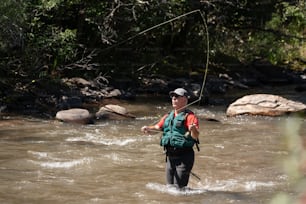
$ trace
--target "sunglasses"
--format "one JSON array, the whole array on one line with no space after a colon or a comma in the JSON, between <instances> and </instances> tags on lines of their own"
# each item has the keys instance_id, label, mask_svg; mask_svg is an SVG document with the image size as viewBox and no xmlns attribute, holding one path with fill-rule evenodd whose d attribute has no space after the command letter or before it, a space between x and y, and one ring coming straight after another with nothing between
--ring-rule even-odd
<instances>
[{"instance_id":1,"label":"sunglasses","mask_svg":"<svg viewBox=\"0 0 306 204\"><path fill-rule=\"evenodd\" d=\"M172 94L171 93L170 98L174 98L172 97L176 98L183 97L181 96L176 94Z\"/></svg>"}]
</instances>

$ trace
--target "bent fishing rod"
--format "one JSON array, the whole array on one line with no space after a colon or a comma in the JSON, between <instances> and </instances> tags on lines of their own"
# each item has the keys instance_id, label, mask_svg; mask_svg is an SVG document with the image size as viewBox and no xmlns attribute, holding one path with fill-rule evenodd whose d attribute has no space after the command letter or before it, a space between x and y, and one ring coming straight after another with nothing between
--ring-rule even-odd
<instances>
[{"instance_id":1,"label":"bent fishing rod","mask_svg":"<svg viewBox=\"0 0 306 204\"><path fill-rule=\"evenodd\" d=\"M207 51L206 58L205 71L203 77L203 79L200 92L198 99L190 103L179 109L180 110L184 109L192 105L201 101L202 99L204 89L206 82L208 70L209 58L210 47L209 46L209 36L208 27L206 21L202 12L200 11L202 10L197 9L181 15L176 17L169 20L156 25L142 31L133 36L129 37L129 38L118 43L103 50L108 50L123 44L134 39L135 38L146 33L159 27L167 24L174 21L186 16L191 15L197 13L199 13L201 17L206 33L207 45ZM195 174L196 173L191 172L191 176L192 175L199 180L201 180L200 177ZM199 143L197 139L196 144L199 151L198 143ZM155 130L154 131L155 132L159 132L161 131ZM152 128L150 131L152 131L153 132Z\"/></svg>"},{"instance_id":2,"label":"bent fishing rod","mask_svg":"<svg viewBox=\"0 0 306 204\"><path fill-rule=\"evenodd\" d=\"M137 36L144 33L156 28L162 25L164 25L168 23L178 19L184 16L185 16L196 13L196 12L200 13L203 24L205 28L206 33L207 45L207 50L205 67L205 71L203 77L200 94L199 95L198 99L193 101L194 102L189 103L183 107L178 110L182 110L192 105L201 101L203 96L203 93L206 82L208 72L209 58L210 47L209 42L209 36L208 27L205 19L203 13L199 10L195 10L193 11L192 11L177 17L165 22L152 27L143 31L135 36L134 36L129 39L128 40L132 39ZM191 172L192 177L193 176L200 181L201 181L201 178L197 175L195 173ZM200 151L199 144L199 140L197 139L195 143L198 151ZM156 132L161 132L160 130L152 129L149 131ZM185 134L190 134L190 131L189 131Z\"/></svg>"},{"instance_id":3,"label":"bent fishing rod","mask_svg":"<svg viewBox=\"0 0 306 204\"><path fill-rule=\"evenodd\" d=\"M180 107L179 111L184 109L196 103L201 102L203 95L204 89L206 82L208 72L209 58L210 47L209 42L209 36L208 27L204 16L202 12L198 9L197 9L184 14L164 22L147 29L131 37L126 40L121 42L120 44L122 44L137 37L138 36L150 31L161 26L169 23L176 20L181 18L195 13L199 13L201 16L202 21L206 32L207 46L206 62L205 67L205 71L203 77L200 93L198 99L193 101L194 102L189 103L181 108ZM196 146L198 151L200 150L199 145L199 141L197 138L196 142ZM149 130L152 132L161 132L160 130L152 129ZM190 131L189 131L185 133L190 135Z\"/></svg>"},{"instance_id":4,"label":"bent fishing rod","mask_svg":"<svg viewBox=\"0 0 306 204\"><path fill-rule=\"evenodd\" d=\"M128 38L127 39L115 44L114 45L107 48L103 49L103 51L106 51L114 48L125 43L134 39L137 37L142 35L159 27L167 24L172 22L189 15L196 14L194 13L199 13L201 17L205 30L207 42L207 50L205 67L205 71L203 77L203 79L200 92L198 99L192 102L181 108L182 109L183 109L192 105L202 100L203 93L206 82L208 70L209 58L210 47L209 42L209 36L208 27L204 16L201 10L200 9L196 9L171 19L151 27L140 32Z\"/></svg>"},{"instance_id":5,"label":"bent fishing rod","mask_svg":"<svg viewBox=\"0 0 306 204\"><path fill-rule=\"evenodd\" d=\"M184 109L194 104L199 102L200 103L204 94L203 94L206 83L207 76L208 72L209 58L210 47L209 42L209 36L208 27L204 16L201 10L197 9L181 15L179 16L164 22L147 29L131 37L126 40L121 42L120 44L122 44L126 42L135 38L140 35L150 31L161 26L169 23L176 20L181 18L192 14L199 13L201 17L205 30L207 42L207 51L206 58L205 69L204 73L201 87L199 97L195 100L191 102L179 109L179 111ZM157 129L156 132L158 131Z\"/></svg>"},{"instance_id":6,"label":"bent fishing rod","mask_svg":"<svg viewBox=\"0 0 306 204\"><path fill-rule=\"evenodd\" d=\"M140 32L128 38L109 47L102 50L102 51L106 51L112 49L121 45L136 38L137 37L142 35L159 27L167 24L177 20L186 16L196 14L194 13L199 13L201 17L205 30L207 42L207 50L205 67L205 71L203 77L203 79L200 92L198 99L192 102L181 108L182 109L184 109L192 105L201 101L203 96L204 89L206 82L208 70L209 58L210 47L209 42L209 36L208 27L204 16L201 10L200 9L196 9L168 20L159 24L155 25Z\"/></svg>"}]
</instances>

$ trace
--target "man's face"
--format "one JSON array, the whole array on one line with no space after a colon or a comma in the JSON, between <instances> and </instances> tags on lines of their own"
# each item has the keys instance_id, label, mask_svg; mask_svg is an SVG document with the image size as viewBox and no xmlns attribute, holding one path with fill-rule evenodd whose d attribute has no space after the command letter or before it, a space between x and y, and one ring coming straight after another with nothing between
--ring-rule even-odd
<instances>
[{"instance_id":1,"label":"man's face","mask_svg":"<svg viewBox=\"0 0 306 204\"><path fill-rule=\"evenodd\" d=\"M176 95L175 94L171 96L172 100L172 104L173 108L177 110L183 108L185 105L186 107L187 102L187 98L184 96L182 96Z\"/></svg>"}]
</instances>

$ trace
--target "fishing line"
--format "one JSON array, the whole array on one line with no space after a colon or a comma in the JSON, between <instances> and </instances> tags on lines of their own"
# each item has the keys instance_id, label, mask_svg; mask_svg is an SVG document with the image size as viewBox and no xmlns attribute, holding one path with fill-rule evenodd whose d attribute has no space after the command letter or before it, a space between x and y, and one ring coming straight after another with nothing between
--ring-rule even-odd
<instances>
[{"instance_id":1,"label":"fishing line","mask_svg":"<svg viewBox=\"0 0 306 204\"><path fill-rule=\"evenodd\" d=\"M198 9L197 9L181 15L164 22L156 25L140 32L133 36L110 47L106 49L110 49L125 43L141 35L154 29L164 25L181 18L198 12L200 15L203 22L203 24L205 28L207 43L207 51L206 58L205 71L203 77L203 79L200 92L198 99L192 102L187 104L183 107L178 110L184 109L196 103L201 101L203 94L204 89L206 82L208 72L209 58L210 47L209 44L209 36L208 27L204 16L202 12ZM201 178L199 176L192 172L190 172L192 176L193 176L200 181L201 181ZM157 133L161 133L162 131L154 129L150 129L149 131ZM199 151L199 147L197 145L197 147ZM153 123L155 124L157 121Z\"/></svg>"},{"instance_id":2,"label":"fishing line","mask_svg":"<svg viewBox=\"0 0 306 204\"><path fill-rule=\"evenodd\" d=\"M201 101L203 94L204 89L206 82L208 72L209 58L210 47L209 42L209 36L208 27L205 19L203 13L199 10L194 10L199 12L205 28L206 33L207 45L206 63L205 66L205 72L204 72L202 84L200 92L198 99L190 103L189 103L185 106L180 109L185 109L185 108L190 106L196 103Z\"/></svg>"},{"instance_id":3,"label":"fishing line","mask_svg":"<svg viewBox=\"0 0 306 204\"><path fill-rule=\"evenodd\" d=\"M193 101L187 104L178 110L181 110L186 108L194 104L199 102L199 105L202 99L205 86L208 72L209 60L210 45L209 44L209 36L208 27L204 16L202 12L198 9L190 12L177 17L172 19L168 21L153 27L146 30L145 31L153 30L151 29L165 24L182 17L185 16L198 12L200 13L203 24L205 28L206 37L207 41L207 50L205 67L205 71L203 77L200 93L198 99Z\"/></svg>"},{"instance_id":4,"label":"fishing line","mask_svg":"<svg viewBox=\"0 0 306 204\"><path fill-rule=\"evenodd\" d=\"M203 22L204 28L205 28L207 43L207 50L206 59L205 70L201 87L200 93L198 99L190 103L189 103L180 109L183 109L192 105L196 103L201 101L203 94L204 89L206 82L208 70L209 58L210 47L209 42L209 35L207 23L203 14L200 9L196 9L171 19L151 27L140 32L128 38L127 39L115 44L114 45L104 49L101 51L104 51L115 48L116 47L134 39L139 36L144 34L155 29L159 27L167 24L173 21L177 20L181 18L192 14L199 13Z\"/></svg>"},{"instance_id":5,"label":"fishing line","mask_svg":"<svg viewBox=\"0 0 306 204\"><path fill-rule=\"evenodd\" d=\"M184 109L198 102L199 102L199 105L202 98L204 89L206 82L208 70L209 60L210 45L209 44L209 36L208 27L204 16L202 12L198 9L197 9L189 12L176 17L156 25L142 31L116 44L105 49L103 50L108 50L116 47L134 39L139 36L144 34L159 27L167 24L171 22L181 18L192 14L199 13L203 22L203 23L205 30L207 42L207 51L206 58L205 71L203 77L203 79L200 92L198 99L194 101L187 104L178 110L180 110ZM156 133L161 131L153 129L149 130ZM152 122L151 126L157 123L158 121L159 120Z\"/></svg>"},{"instance_id":6,"label":"fishing line","mask_svg":"<svg viewBox=\"0 0 306 204\"><path fill-rule=\"evenodd\" d=\"M194 10L189 12L176 17L169 20L156 25L142 31L128 38L127 39L115 44L114 45L104 49L104 50L108 50L123 44L134 39L135 38L143 34L161 26L169 23L176 20L188 15L198 12L202 12L199 10Z\"/></svg>"}]
</instances>

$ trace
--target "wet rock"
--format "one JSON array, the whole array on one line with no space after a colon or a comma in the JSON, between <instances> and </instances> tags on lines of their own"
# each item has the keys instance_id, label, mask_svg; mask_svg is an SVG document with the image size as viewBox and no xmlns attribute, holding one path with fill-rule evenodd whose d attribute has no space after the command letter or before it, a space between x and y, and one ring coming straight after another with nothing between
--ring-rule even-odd
<instances>
[{"instance_id":1,"label":"wet rock","mask_svg":"<svg viewBox=\"0 0 306 204\"><path fill-rule=\"evenodd\" d=\"M253 95L248 95L241 98L237 100L228 107L226 113L227 116L233 116L245 114L255 115L272 116L280 116L288 113L299 112L306 112L306 105L302 103L286 99L280 96L268 94L255 94Z\"/></svg>"},{"instance_id":2,"label":"wet rock","mask_svg":"<svg viewBox=\"0 0 306 204\"><path fill-rule=\"evenodd\" d=\"M98 112L96 114L96 118L99 119L111 119L115 120L126 119L131 119L136 118L136 117L127 111L126 108L123 107L118 105L109 104L100 108Z\"/></svg>"},{"instance_id":3,"label":"wet rock","mask_svg":"<svg viewBox=\"0 0 306 204\"><path fill-rule=\"evenodd\" d=\"M56 113L56 119L65 122L72 123L89 124L93 123L93 119L91 114L90 114L88 110L84 109L76 108L72 108L74 109L63 110Z\"/></svg>"},{"instance_id":4,"label":"wet rock","mask_svg":"<svg viewBox=\"0 0 306 204\"><path fill-rule=\"evenodd\" d=\"M118 89L114 89L109 92L107 97L120 97L122 94L120 90Z\"/></svg>"},{"instance_id":5,"label":"wet rock","mask_svg":"<svg viewBox=\"0 0 306 204\"><path fill-rule=\"evenodd\" d=\"M66 79L67 78L61 80L66 84L70 86L73 85L75 85L81 87L95 86L94 85L92 82L82 78L78 77L72 77L74 78Z\"/></svg>"}]
</instances>

